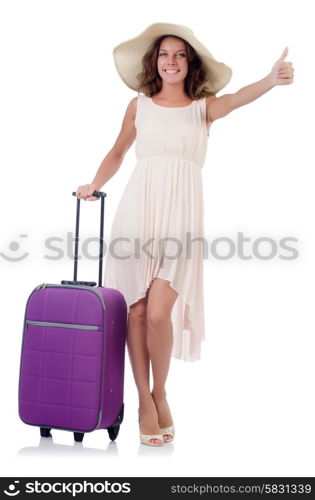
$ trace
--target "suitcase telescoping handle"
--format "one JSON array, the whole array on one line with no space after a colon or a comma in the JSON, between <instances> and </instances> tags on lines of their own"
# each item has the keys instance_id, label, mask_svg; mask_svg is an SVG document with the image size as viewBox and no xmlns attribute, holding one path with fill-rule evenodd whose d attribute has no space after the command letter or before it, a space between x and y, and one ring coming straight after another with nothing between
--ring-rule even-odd
<instances>
[{"instance_id":1,"label":"suitcase telescoping handle","mask_svg":"<svg viewBox=\"0 0 315 500\"><path fill-rule=\"evenodd\" d=\"M78 281L77 278L78 256L79 230L80 206L80 199L77 197L76 217L75 238L74 263L74 276L73 281L63 280L62 279L61 284L85 285L90 286L96 286L97 282L87 281ZM104 209L106 193L98 191L94 191L92 196L100 197L101 201L100 226L100 241L99 264L99 269L98 286L102 287L102 275L103 253L103 245L104 223ZM77 192L72 192L72 195L75 196Z\"/></svg>"}]
</instances>

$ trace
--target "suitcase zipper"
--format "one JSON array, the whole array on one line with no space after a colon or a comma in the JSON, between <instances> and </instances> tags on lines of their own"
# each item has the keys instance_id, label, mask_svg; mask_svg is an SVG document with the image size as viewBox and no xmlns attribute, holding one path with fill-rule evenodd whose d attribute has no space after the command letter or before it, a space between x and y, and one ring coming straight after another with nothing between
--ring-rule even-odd
<instances>
[{"instance_id":1,"label":"suitcase zipper","mask_svg":"<svg viewBox=\"0 0 315 500\"><path fill-rule=\"evenodd\" d=\"M71 328L87 330L96 330L100 329L100 327L93 325L84 325L72 324L64 323L48 322L42 321L26 320L26 324L54 327Z\"/></svg>"}]
</instances>

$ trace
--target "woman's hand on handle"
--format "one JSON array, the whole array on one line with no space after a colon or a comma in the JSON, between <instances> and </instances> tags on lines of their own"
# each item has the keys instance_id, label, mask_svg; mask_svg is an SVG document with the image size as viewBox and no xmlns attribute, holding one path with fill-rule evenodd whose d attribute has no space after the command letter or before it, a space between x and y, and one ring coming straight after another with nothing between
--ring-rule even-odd
<instances>
[{"instance_id":1,"label":"woman's hand on handle","mask_svg":"<svg viewBox=\"0 0 315 500\"><path fill-rule=\"evenodd\" d=\"M96 185L92 183L93 184L86 184L78 187L76 191L76 196L80 199L86 200L89 201L95 201L99 199L99 197L91 196L93 195L94 191L98 191L98 189Z\"/></svg>"}]
</instances>

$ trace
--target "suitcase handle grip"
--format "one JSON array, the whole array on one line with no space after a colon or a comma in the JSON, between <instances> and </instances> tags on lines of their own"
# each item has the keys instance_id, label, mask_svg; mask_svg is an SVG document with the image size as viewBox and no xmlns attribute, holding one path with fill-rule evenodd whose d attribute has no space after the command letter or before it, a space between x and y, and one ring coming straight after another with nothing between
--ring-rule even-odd
<instances>
[{"instance_id":1,"label":"suitcase handle grip","mask_svg":"<svg viewBox=\"0 0 315 500\"><path fill-rule=\"evenodd\" d=\"M90 196L101 197L106 197L106 193L99 191L94 191L92 195ZM76 194L76 192L71 192L73 193L71 194L75 196Z\"/></svg>"},{"instance_id":2,"label":"suitcase handle grip","mask_svg":"<svg viewBox=\"0 0 315 500\"><path fill-rule=\"evenodd\" d=\"M80 284L85 284L88 286L93 286L97 284L94 282L83 282L77 280L78 254L79 232L80 208L80 198L77 198L76 216L75 237L74 262L74 275L73 282L64 280L60 283L64 284L68 284L70 283L79 285ZM99 265L99 269L98 286L102 287L102 275L103 253L103 245L104 223L104 210L106 193L99 191L94 191L92 196L99 197L101 198L100 221L100 240ZM72 195L75 196L77 192L72 192Z\"/></svg>"}]
</instances>

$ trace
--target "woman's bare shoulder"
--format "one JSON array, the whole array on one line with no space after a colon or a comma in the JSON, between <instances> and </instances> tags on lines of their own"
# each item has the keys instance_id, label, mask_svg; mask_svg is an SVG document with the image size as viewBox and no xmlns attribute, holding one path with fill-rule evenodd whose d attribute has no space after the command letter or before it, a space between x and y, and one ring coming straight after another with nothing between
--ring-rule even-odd
<instances>
[{"instance_id":1,"label":"woman's bare shoulder","mask_svg":"<svg viewBox=\"0 0 315 500\"><path fill-rule=\"evenodd\" d=\"M217 99L216 95L212 95L214 96L206 96L206 102L207 106L216 99Z\"/></svg>"},{"instance_id":2,"label":"woman's bare shoulder","mask_svg":"<svg viewBox=\"0 0 315 500\"><path fill-rule=\"evenodd\" d=\"M138 100L139 96L135 96L137 97L132 98L128 104L126 112L126 116L127 115L134 120L136 116Z\"/></svg>"},{"instance_id":3,"label":"woman's bare shoulder","mask_svg":"<svg viewBox=\"0 0 315 500\"><path fill-rule=\"evenodd\" d=\"M211 117L211 103L217 99L216 95L211 95L213 96L206 96L206 102L207 118L207 122L212 123L210 122L214 121Z\"/></svg>"}]
</instances>

